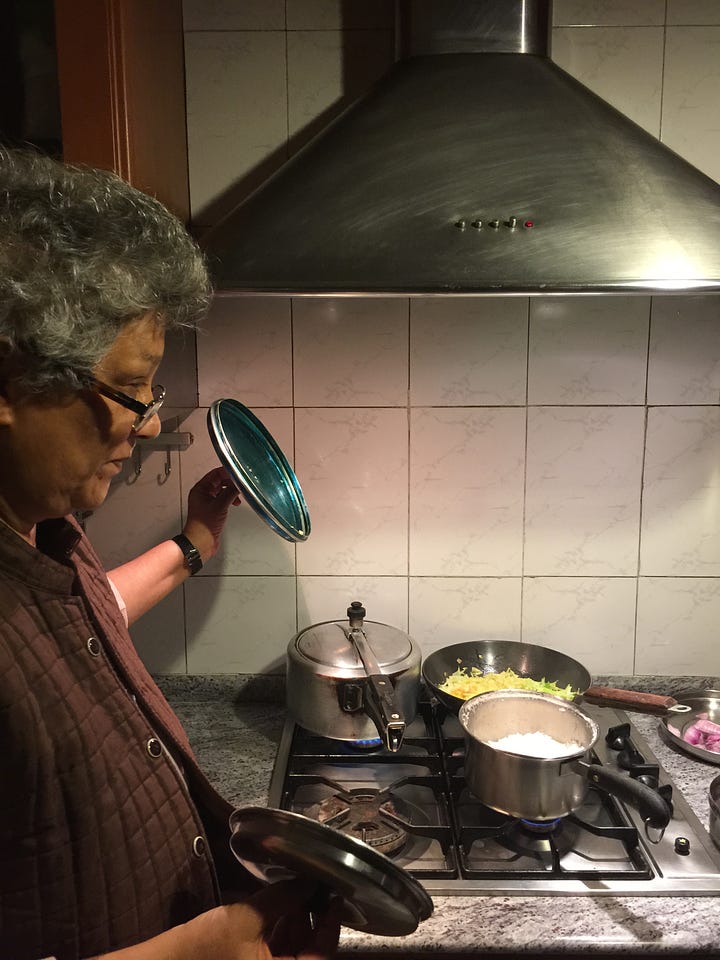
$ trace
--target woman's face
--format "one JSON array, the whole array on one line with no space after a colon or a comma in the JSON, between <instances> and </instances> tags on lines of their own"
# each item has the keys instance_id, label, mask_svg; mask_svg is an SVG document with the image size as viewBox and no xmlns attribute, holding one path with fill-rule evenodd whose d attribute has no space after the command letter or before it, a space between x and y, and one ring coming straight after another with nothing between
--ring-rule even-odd
<instances>
[{"instance_id":1,"label":"woman's face","mask_svg":"<svg viewBox=\"0 0 720 960\"><path fill-rule=\"evenodd\" d=\"M132 454L136 437L155 437L160 431L160 420L155 416L137 434L131 429L137 415L121 405L90 390L83 390L60 399L20 396L11 388L3 399L0 411L0 448L2 463L0 474L0 517L24 535L40 520L64 516L74 510L94 510L105 500L112 480ZM152 401L151 387L164 350L164 329L153 316L144 316L127 324L94 371L97 378L112 387L144 402Z\"/></svg>"}]
</instances>

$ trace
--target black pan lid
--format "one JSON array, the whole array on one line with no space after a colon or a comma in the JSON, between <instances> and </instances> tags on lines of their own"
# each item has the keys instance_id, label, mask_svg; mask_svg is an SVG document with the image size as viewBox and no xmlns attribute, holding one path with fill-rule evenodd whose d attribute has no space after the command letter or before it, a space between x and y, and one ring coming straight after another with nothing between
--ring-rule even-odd
<instances>
[{"instance_id":1,"label":"black pan lid","mask_svg":"<svg viewBox=\"0 0 720 960\"><path fill-rule=\"evenodd\" d=\"M210 406L207 418L208 431L218 457L229 473L238 489L252 508L278 535L291 542L305 541L310 534L311 526L306 502L295 474L279 446L260 420L246 407L235 399L218 399Z\"/></svg>"},{"instance_id":2,"label":"black pan lid","mask_svg":"<svg viewBox=\"0 0 720 960\"><path fill-rule=\"evenodd\" d=\"M244 807L234 811L230 817L231 835L230 845L237 859L256 877L268 881L300 877L315 881L342 898L344 903L340 922L345 926L368 933L385 936L403 936L413 932L421 921L427 919L433 911L433 902L422 886L404 869L362 841L297 813L265 807Z\"/></svg>"}]
</instances>

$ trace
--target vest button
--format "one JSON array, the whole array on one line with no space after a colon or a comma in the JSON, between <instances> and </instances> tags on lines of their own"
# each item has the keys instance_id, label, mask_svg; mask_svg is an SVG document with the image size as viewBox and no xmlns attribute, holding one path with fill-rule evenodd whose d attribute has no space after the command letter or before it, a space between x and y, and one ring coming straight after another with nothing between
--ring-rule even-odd
<instances>
[{"instance_id":1,"label":"vest button","mask_svg":"<svg viewBox=\"0 0 720 960\"><path fill-rule=\"evenodd\" d=\"M93 657L99 657L101 653L101 646L99 641L96 637L92 636L87 639L86 645L89 652Z\"/></svg>"},{"instance_id":2,"label":"vest button","mask_svg":"<svg viewBox=\"0 0 720 960\"><path fill-rule=\"evenodd\" d=\"M206 848L206 843L204 837L199 835L193 840L193 844L192 846L194 855L198 858L202 858L205 854Z\"/></svg>"},{"instance_id":3,"label":"vest button","mask_svg":"<svg viewBox=\"0 0 720 960\"><path fill-rule=\"evenodd\" d=\"M162 744L158 739L153 737L148 740L146 745L149 755L154 758L159 758L162 754Z\"/></svg>"}]
</instances>

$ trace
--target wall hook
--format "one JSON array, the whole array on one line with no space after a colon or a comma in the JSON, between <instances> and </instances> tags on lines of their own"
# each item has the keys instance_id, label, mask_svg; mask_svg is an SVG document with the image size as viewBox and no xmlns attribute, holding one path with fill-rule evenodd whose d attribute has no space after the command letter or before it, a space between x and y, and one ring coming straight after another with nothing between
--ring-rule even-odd
<instances>
[{"instance_id":1,"label":"wall hook","mask_svg":"<svg viewBox=\"0 0 720 960\"><path fill-rule=\"evenodd\" d=\"M136 446L133 453L133 476L128 476L127 480L127 484L135 484L142 473L142 456L140 447Z\"/></svg>"},{"instance_id":2,"label":"wall hook","mask_svg":"<svg viewBox=\"0 0 720 960\"><path fill-rule=\"evenodd\" d=\"M164 466L164 474L157 474L157 481L160 486L166 483L170 476L172 468L171 457L171 452L170 448L166 448L166 458Z\"/></svg>"}]
</instances>

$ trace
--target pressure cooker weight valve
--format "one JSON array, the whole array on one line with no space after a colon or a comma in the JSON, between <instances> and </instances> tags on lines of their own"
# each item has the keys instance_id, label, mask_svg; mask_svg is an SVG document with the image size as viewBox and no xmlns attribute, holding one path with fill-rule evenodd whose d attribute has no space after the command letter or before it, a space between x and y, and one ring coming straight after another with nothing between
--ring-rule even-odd
<instances>
[{"instance_id":1,"label":"pressure cooker weight valve","mask_svg":"<svg viewBox=\"0 0 720 960\"><path fill-rule=\"evenodd\" d=\"M351 629L355 628L362 629L363 621L366 616L366 611L361 601L352 601L347 610L347 614L350 624Z\"/></svg>"}]
</instances>

